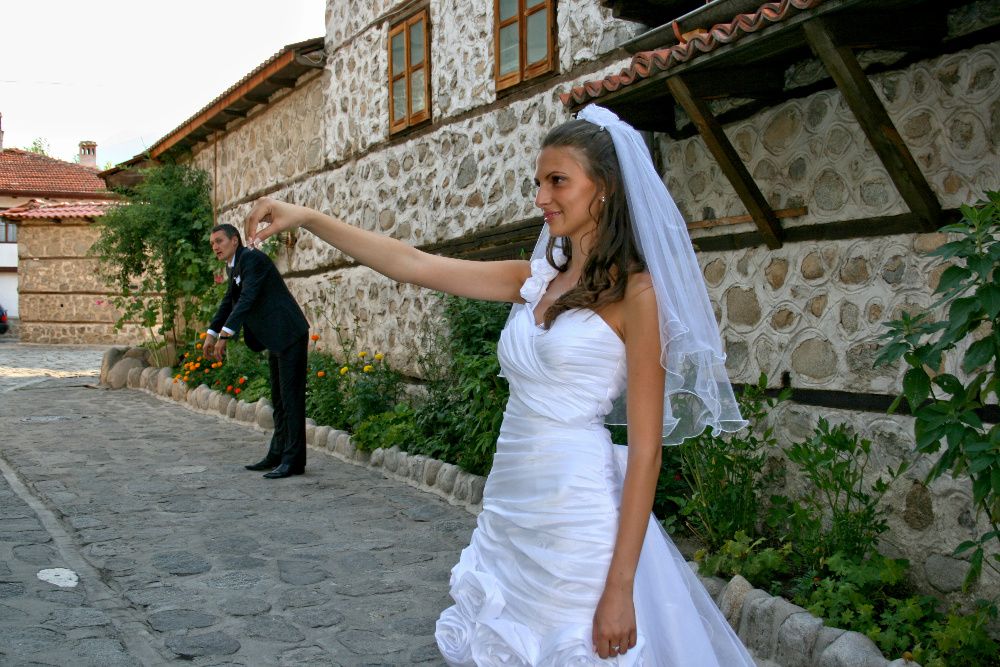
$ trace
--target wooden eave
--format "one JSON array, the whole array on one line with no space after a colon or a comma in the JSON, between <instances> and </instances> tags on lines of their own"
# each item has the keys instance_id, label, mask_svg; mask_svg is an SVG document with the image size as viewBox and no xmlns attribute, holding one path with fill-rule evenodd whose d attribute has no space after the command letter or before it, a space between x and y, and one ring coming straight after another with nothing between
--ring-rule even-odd
<instances>
[{"instance_id":1,"label":"wooden eave","mask_svg":"<svg viewBox=\"0 0 1000 667\"><path fill-rule=\"evenodd\" d=\"M828 0L733 42L717 46L712 50L620 86L617 90L605 89L598 97L569 105L575 111L592 102L610 109L639 129L680 136L675 110L678 106L686 112L758 227L759 238L770 247L779 247L784 237L778 218L769 206L707 105L709 99L736 97L761 100L760 106L770 106L803 93L784 88L784 74L791 65L816 56L823 64L829 77L808 89L838 87L911 212L915 232L933 229L941 224L942 212L936 197L895 128L855 57L856 49L881 49L906 52L915 57L941 50L946 35L948 10L963 3L920 0ZM679 43L674 38L659 49ZM666 35L662 28L650 32Z\"/></svg>"},{"instance_id":2,"label":"wooden eave","mask_svg":"<svg viewBox=\"0 0 1000 667\"><path fill-rule=\"evenodd\" d=\"M187 150L213 133L225 129L230 122L247 116L255 106L268 103L272 95L280 90L294 87L302 74L325 67L325 56L323 48L323 38L317 38L287 46L279 53L151 147L148 152L150 158L156 160L169 153Z\"/></svg>"}]
</instances>

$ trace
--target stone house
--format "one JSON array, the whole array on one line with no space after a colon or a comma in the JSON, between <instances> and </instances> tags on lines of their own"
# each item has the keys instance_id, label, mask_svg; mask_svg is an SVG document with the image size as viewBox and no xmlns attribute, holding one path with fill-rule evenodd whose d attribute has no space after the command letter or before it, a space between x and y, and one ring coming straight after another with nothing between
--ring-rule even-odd
<instances>
[{"instance_id":1,"label":"stone house","mask_svg":"<svg viewBox=\"0 0 1000 667\"><path fill-rule=\"evenodd\" d=\"M326 37L305 47L292 44L153 147L153 157L176 155L212 173L217 220L240 224L255 197L270 195L323 210L434 252L479 259L517 256L536 237L540 221L532 202L534 157L544 133L584 104L602 102L643 131L689 226L721 324L734 383L752 383L764 372L773 386L790 386L795 396L772 415L778 438L786 443L808 436L819 417L848 424L876 444L875 464L893 467L912 450L912 419L884 411L900 387L902 368L871 368L884 322L907 308L928 308L940 269L922 253L944 242L933 230L988 190L1000 188L1000 46L995 39L1000 10L989 0L922 1L822 0L598 0L355 2L328 0ZM360 348L383 351L396 366L416 374L415 348L438 314L435 295L389 282L305 233L297 233L278 251L278 263L323 341L332 341L337 326ZM956 544L985 532L984 520L972 514L968 480L945 478L923 485L929 462L920 460L889 496L892 529L882 546L885 552L910 559L918 586L955 597L968 564L950 556ZM980 587L1000 584L989 572Z\"/></svg>"},{"instance_id":2,"label":"stone house","mask_svg":"<svg viewBox=\"0 0 1000 667\"><path fill-rule=\"evenodd\" d=\"M52 202L73 202L81 199L102 200L111 196L96 171L96 143L87 141L80 143L80 162L75 164L16 148L3 148L3 130L0 128L0 301L12 318L20 318L23 300L19 292L19 282L23 282L23 276L19 274L18 245L18 227L13 218L4 218L4 212L39 198ZM27 295L29 313L32 307L32 297Z\"/></svg>"},{"instance_id":3,"label":"stone house","mask_svg":"<svg viewBox=\"0 0 1000 667\"><path fill-rule=\"evenodd\" d=\"M114 294L104 282L100 259L90 254L90 248L99 239L100 229L94 224L115 201L107 199L56 202L34 199L22 205L8 209L0 215L18 226L19 288L22 299L19 339L23 342L58 344L108 344L141 342L147 334L134 324L126 324L120 329L114 328L119 314L110 301Z\"/></svg>"}]
</instances>

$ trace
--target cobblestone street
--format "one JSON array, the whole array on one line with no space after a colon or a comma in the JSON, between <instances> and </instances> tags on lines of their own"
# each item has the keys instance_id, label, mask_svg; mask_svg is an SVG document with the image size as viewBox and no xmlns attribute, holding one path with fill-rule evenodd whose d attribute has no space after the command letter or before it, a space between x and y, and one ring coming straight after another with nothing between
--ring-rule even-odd
<instances>
[{"instance_id":1,"label":"cobblestone street","mask_svg":"<svg viewBox=\"0 0 1000 667\"><path fill-rule=\"evenodd\" d=\"M306 475L270 481L241 467L261 457L268 435L247 425L196 412L137 390L109 391L95 387L103 349L30 345L0 341L0 657L2 665L152 665L182 663L200 665L372 665L441 664L433 639L435 617L448 603L447 576L475 523L466 511L368 469L352 466L310 449ZM66 567L80 579L73 588L40 579L39 571Z\"/></svg>"}]
</instances>

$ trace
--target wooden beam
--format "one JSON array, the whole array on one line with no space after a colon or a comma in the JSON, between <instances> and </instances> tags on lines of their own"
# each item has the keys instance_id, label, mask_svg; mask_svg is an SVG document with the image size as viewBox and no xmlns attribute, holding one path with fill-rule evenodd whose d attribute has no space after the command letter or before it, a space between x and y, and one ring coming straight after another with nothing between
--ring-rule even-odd
<instances>
[{"instance_id":1,"label":"wooden beam","mask_svg":"<svg viewBox=\"0 0 1000 667\"><path fill-rule=\"evenodd\" d=\"M687 223L687 229L697 229L710 228L747 223L753 221L752 217L748 215L742 215L740 216L734 216L696 221ZM800 217L805 215L809 212L807 207L797 207L793 208L778 209L774 211L775 216L780 219L792 217Z\"/></svg>"},{"instance_id":2,"label":"wooden beam","mask_svg":"<svg viewBox=\"0 0 1000 667\"><path fill-rule=\"evenodd\" d=\"M925 232L938 228L941 217L941 207L939 202L850 48L837 44L823 19L818 19L804 24L803 29L812 50L822 61L883 164L897 189L909 208L921 221L918 227Z\"/></svg>"},{"instance_id":3,"label":"wooden beam","mask_svg":"<svg viewBox=\"0 0 1000 667\"><path fill-rule=\"evenodd\" d=\"M683 77L675 76L667 79L668 86L675 99L683 108L698 129L706 144L757 226L762 238L768 247L772 249L780 248L782 234L779 222L773 211L725 134L722 127L712 115L705 101L694 96Z\"/></svg>"}]
</instances>

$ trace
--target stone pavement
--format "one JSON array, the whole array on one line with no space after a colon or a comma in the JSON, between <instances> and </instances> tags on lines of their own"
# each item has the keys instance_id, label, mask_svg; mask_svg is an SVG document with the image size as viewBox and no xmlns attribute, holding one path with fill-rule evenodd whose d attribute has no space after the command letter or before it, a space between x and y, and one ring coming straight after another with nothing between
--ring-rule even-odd
<instances>
[{"instance_id":1,"label":"stone pavement","mask_svg":"<svg viewBox=\"0 0 1000 667\"><path fill-rule=\"evenodd\" d=\"M447 576L474 527L474 518L463 510L371 470L346 464L311 449L305 476L269 481L241 467L261 456L267 439L260 431L136 391L109 392L95 387L103 348L70 348L2 342L0 346L0 617L0 665L155 665L181 663L200 665L441 665L433 639L435 617L448 603ZM80 578L72 589L40 580L39 570L66 567Z\"/></svg>"}]
</instances>

